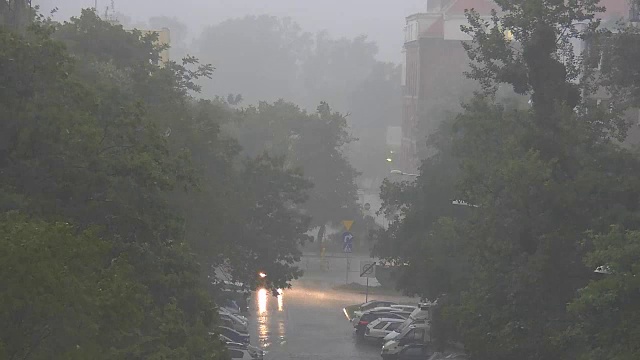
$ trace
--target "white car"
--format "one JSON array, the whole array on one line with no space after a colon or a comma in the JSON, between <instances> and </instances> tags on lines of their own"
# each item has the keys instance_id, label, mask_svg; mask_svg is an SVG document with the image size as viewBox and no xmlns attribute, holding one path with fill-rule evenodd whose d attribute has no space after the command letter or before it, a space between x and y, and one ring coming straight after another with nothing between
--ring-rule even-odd
<instances>
[{"instance_id":1,"label":"white car","mask_svg":"<svg viewBox=\"0 0 640 360\"><path fill-rule=\"evenodd\" d=\"M353 326L355 327L359 322L362 316L362 315L370 313L398 313L402 315L406 316L407 311L405 311L401 308L391 307L377 307L372 309L364 311L356 311L354 312L354 316L351 321Z\"/></svg>"},{"instance_id":2,"label":"white car","mask_svg":"<svg viewBox=\"0 0 640 360\"><path fill-rule=\"evenodd\" d=\"M238 343L230 341L225 341L225 337L221 336L221 338L225 343L227 350L230 355L231 359L247 359L262 360L267 353L260 348L247 344Z\"/></svg>"},{"instance_id":3,"label":"white car","mask_svg":"<svg viewBox=\"0 0 640 360\"><path fill-rule=\"evenodd\" d=\"M248 324L248 320L245 316L238 314L233 313L226 308L222 307L218 309L219 314L224 314L229 315L239 320L243 323Z\"/></svg>"},{"instance_id":4,"label":"white car","mask_svg":"<svg viewBox=\"0 0 640 360\"><path fill-rule=\"evenodd\" d=\"M397 305L390 305L391 308L399 309L403 311L410 312L412 312L418 308L418 306L416 305L405 305L399 304Z\"/></svg>"},{"instance_id":5,"label":"white car","mask_svg":"<svg viewBox=\"0 0 640 360\"><path fill-rule=\"evenodd\" d=\"M221 323L223 326L231 328L239 332L247 333L247 324L234 317L230 315L221 313L219 316Z\"/></svg>"},{"instance_id":6,"label":"white car","mask_svg":"<svg viewBox=\"0 0 640 360\"><path fill-rule=\"evenodd\" d=\"M405 320L400 319L386 318L379 318L367 325L364 336L366 339L380 341L388 334L392 331L398 328Z\"/></svg>"}]
</instances>

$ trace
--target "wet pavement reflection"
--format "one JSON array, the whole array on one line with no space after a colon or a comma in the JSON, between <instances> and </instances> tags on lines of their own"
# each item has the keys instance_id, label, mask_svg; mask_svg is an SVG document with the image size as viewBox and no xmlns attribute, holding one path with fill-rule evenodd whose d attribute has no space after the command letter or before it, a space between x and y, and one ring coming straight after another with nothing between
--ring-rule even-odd
<instances>
[{"instance_id":1,"label":"wet pavement reflection","mask_svg":"<svg viewBox=\"0 0 640 360\"><path fill-rule=\"evenodd\" d=\"M252 342L267 351L266 359L380 359L380 345L356 341L352 328L341 309L347 305L364 302L364 296L357 294L340 292L329 288L296 282L292 289L286 289L276 296L263 289L254 293L252 301L252 312L249 317ZM376 297L392 300L401 300L393 297Z\"/></svg>"}]
</instances>

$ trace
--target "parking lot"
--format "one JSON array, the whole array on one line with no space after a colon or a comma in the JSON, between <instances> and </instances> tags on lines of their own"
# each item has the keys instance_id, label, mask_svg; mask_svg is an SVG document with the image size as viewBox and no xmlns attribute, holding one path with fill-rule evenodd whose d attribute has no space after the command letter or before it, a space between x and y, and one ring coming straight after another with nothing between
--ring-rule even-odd
<instances>
[{"instance_id":1,"label":"parking lot","mask_svg":"<svg viewBox=\"0 0 640 360\"><path fill-rule=\"evenodd\" d=\"M330 271L325 273L310 267L306 277L294 283L293 289L285 290L281 296L275 297L263 291L253 292L249 322L249 329L253 345L258 345L269 353L264 358L281 360L294 359L380 359L380 345L356 340L353 327L342 311L345 306L364 302L364 295L349 292L333 290L334 286L345 282L344 274L339 270ZM376 296L376 299L404 302L416 300L397 296ZM351 275L354 281L355 276Z\"/></svg>"}]
</instances>

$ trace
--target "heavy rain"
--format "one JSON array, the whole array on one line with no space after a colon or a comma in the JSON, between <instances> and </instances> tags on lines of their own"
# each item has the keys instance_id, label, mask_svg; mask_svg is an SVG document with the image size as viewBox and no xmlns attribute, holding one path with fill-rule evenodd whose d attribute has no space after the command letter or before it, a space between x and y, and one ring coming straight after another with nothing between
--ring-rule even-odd
<instances>
[{"instance_id":1,"label":"heavy rain","mask_svg":"<svg viewBox=\"0 0 640 360\"><path fill-rule=\"evenodd\" d=\"M162 0L0 0L0 360L371 359L394 360L625 360L640 358L640 0Z\"/></svg>"}]
</instances>

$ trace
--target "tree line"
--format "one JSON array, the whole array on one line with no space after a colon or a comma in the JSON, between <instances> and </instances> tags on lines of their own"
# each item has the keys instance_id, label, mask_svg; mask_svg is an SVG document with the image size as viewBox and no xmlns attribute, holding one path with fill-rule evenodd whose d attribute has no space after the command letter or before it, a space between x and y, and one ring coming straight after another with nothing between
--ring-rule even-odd
<instances>
[{"instance_id":1,"label":"tree line","mask_svg":"<svg viewBox=\"0 0 640 360\"><path fill-rule=\"evenodd\" d=\"M598 15L605 10L597 0L562 2L547 0L495 0L499 10L488 20L468 10L469 25L462 28L473 40L464 44L470 59L469 77L477 81L481 88L454 118L444 119L440 129L427 140L437 154L423 161L419 178L415 182L385 183L381 190L385 211L396 218L389 228L375 234L376 254L398 265L399 288L439 302L433 318L432 331L439 349L459 341L474 359L634 359L639 357L640 281L639 223L640 205L640 155L630 136L637 125L640 89L639 67L640 35L636 26L627 22L602 27ZM588 45L583 53L574 52L575 39ZM468 206L451 204L458 199Z\"/></svg>"},{"instance_id":2,"label":"tree line","mask_svg":"<svg viewBox=\"0 0 640 360\"><path fill-rule=\"evenodd\" d=\"M15 359L225 359L224 349L215 335L216 304L224 300L216 273L222 269L232 280L242 282L249 290L258 286L258 272L268 274L260 283L272 290L289 287L291 280L299 277L300 246L309 240L312 223L339 221L326 213L335 208L347 212L355 210L355 174L341 149L351 140L345 117L322 102L315 113L308 113L284 101L242 109L234 108L222 98L202 99L200 83L211 77L215 69L191 56L161 65L157 35L126 30L120 25L101 20L93 11L84 10L80 16L63 23L53 22L25 8L27 16L18 21L0 22L0 214L0 289L0 358ZM244 149L230 131L222 131L229 124L248 129L237 136L254 136L262 145ZM338 188L342 190L340 202L324 207ZM308 161L318 166L306 172L300 166ZM274 133L274 129L288 129L286 133ZM332 182L330 190L323 185L324 181Z\"/></svg>"}]
</instances>

